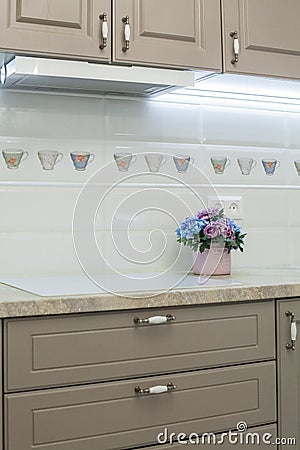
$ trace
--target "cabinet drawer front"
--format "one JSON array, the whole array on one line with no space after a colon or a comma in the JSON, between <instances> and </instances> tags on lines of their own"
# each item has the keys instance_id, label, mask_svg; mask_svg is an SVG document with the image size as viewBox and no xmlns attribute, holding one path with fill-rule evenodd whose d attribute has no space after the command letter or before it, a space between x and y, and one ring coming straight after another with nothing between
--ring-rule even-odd
<instances>
[{"instance_id":1,"label":"cabinet drawer front","mask_svg":"<svg viewBox=\"0 0 300 450\"><path fill-rule=\"evenodd\" d=\"M244 420L249 426L276 421L275 390L275 362L262 363L155 377L148 377L127 381L94 384L89 386L37 391L33 393L11 394L5 395L6 421L6 450L28 450L32 448L46 450L75 450L124 449L145 444L157 443L157 435L167 427L169 432L200 433L233 429L239 421ZM135 394L135 387L147 388L168 383L176 384L176 389L160 394Z\"/></svg>"},{"instance_id":2,"label":"cabinet drawer front","mask_svg":"<svg viewBox=\"0 0 300 450\"><path fill-rule=\"evenodd\" d=\"M6 381L7 391L40 387L119 379L152 374L226 365L236 363L274 358L274 314L272 302L251 304L141 310L128 312L104 313L85 316L8 320L5 325L5 356L7 364ZM175 321L156 325L136 325L133 320L134 316L145 317L170 314L176 316Z\"/></svg>"},{"instance_id":3,"label":"cabinet drawer front","mask_svg":"<svg viewBox=\"0 0 300 450\"><path fill-rule=\"evenodd\" d=\"M221 445L223 450L232 450L233 445L235 449L249 449L247 448L265 450L270 449L270 444L274 444L277 437L276 423L269 425L251 428L244 432L237 435L239 436L234 435L230 438L221 434L216 434L214 438L212 435L208 436L198 437L191 435L187 437L187 444L184 443L184 438L178 436L178 443L172 443L176 441L169 437L168 443L170 444L147 447L147 450L162 450L183 449L183 445L186 447L195 448L195 445L201 445L201 449L207 450L217 445ZM165 439L164 435L160 442L164 443ZM275 450L278 446L272 447ZM238 437L239 441L235 441ZM216 441L216 444L212 443ZM230 443L230 439L232 439Z\"/></svg>"}]
</instances>

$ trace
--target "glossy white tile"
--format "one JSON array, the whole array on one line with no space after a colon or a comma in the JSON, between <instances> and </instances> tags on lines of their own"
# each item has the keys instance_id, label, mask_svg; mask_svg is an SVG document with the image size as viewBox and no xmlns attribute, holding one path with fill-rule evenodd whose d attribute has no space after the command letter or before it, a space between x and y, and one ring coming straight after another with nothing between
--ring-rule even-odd
<instances>
[{"instance_id":1,"label":"glossy white tile","mask_svg":"<svg viewBox=\"0 0 300 450\"><path fill-rule=\"evenodd\" d=\"M200 142L202 138L202 116L201 111L197 105L174 104L146 101L130 100L107 100L105 104L106 134L106 138L121 141L142 141L146 140L150 142L173 142L196 143Z\"/></svg>"},{"instance_id":2,"label":"glossy white tile","mask_svg":"<svg viewBox=\"0 0 300 450\"><path fill-rule=\"evenodd\" d=\"M204 143L215 144L240 145L263 147L283 147L285 143L285 132L282 112L274 111L255 110L244 108L239 108L212 106L207 106L203 108L203 133Z\"/></svg>"}]
</instances>

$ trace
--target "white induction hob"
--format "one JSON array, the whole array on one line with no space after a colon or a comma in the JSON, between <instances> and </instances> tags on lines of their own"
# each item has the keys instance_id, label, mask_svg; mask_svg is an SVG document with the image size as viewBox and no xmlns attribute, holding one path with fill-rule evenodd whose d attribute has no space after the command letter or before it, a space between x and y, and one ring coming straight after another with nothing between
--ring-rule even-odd
<instances>
[{"instance_id":1,"label":"white induction hob","mask_svg":"<svg viewBox=\"0 0 300 450\"><path fill-rule=\"evenodd\" d=\"M92 279L85 275L49 276L29 277L3 277L0 282L19 289L41 296L49 297L49 296L86 295L112 293L120 294L124 292L137 293L146 291L165 292L171 289L179 289L212 288L223 287L243 284L233 280L229 277L216 277L206 278L190 274L186 275L181 273L158 273L153 273L116 275L100 274L94 275Z\"/></svg>"}]
</instances>

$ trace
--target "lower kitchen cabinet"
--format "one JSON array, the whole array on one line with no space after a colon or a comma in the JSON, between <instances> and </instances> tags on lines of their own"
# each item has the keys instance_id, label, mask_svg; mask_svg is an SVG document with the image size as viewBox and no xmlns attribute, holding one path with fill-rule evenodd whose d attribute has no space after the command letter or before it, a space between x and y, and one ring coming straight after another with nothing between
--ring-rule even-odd
<instances>
[{"instance_id":1,"label":"lower kitchen cabinet","mask_svg":"<svg viewBox=\"0 0 300 450\"><path fill-rule=\"evenodd\" d=\"M138 378L133 380L98 384L81 387L66 388L25 393L8 394L5 398L5 416L7 424L6 443L6 450L29 450L33 448L47 450L76 450L123 449L157 442L157 435L167 427L170 432L201 433L234 429L241 419L251 426L265 422L270 423L276 421L275 379L275 362L266 362L257 364L191 372L157 377ZM157 386L169 388L167 392L153 394L146 391ZM138 392L138 387L146 392Z\"/></svg>"},{"instance_id":2,"label":"lower kitchen cabinet","mask_svg":"<svg viewBox=\"0 0 300 450\"><path fill-rule=\"evenodd\" d=\"M277 424L275 340L275 309L274 300L236 304L206 305L166 308L156 308L102 313L11 319L4 320L3 342L4 379L4 450L121 450L137 448L166 449L177 448L183 444L158 441L158 437L173 433L180 438L180 433L191 436L213 433L219 436L236 428L239 422L246 422L252 441L267 432L275 440ZM166 319L163 323L153 325L149 318L154 316ZM232 448L232 444L224 439L223 449ZM237 448L247 448L249 444L238 441ZM261 440L259 448L270 445ZM201 445L208 449L211 445Z\"/></svg>"},{"instance_id":3,"label":"lower kitchen cabinet","mask_svg":"<svg viewBox=\"0 0 300 450\"><path fill-rule=\"evenodd\" d=\"M166 373L217 367L275 359L275 323L273 302L188 307L158 308L91 314L6 320L4 333L5 391L10 392L75 384L91 383ZM139 318L143 321L157 315L168 317L170 321L157 325L140 323L134 318Z\"/></svg>"},{"instance_id":4,"label":"lower kitchen cabinet","mask_svg":"<svg viewBox=\"0 0 300 450\"><path fill-rule=\"evenodd\" d=\"M292 342L293 332L298 329L298 336L300 336L300 299L279 301L277 305L278 349L278 409L279 419L278 434L280 438L295 438L297 445L293 447L300 450L300 343L298 337L298 341ZM281 447L286 448L286 444Z\"/></svg>"}]
</instances>

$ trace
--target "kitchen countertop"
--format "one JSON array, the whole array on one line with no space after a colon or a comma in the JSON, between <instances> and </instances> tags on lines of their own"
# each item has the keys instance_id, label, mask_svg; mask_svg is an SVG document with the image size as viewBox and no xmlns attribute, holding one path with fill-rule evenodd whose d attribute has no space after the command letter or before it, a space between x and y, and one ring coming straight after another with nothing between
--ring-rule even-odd
<instances>
[{"instance_id":1,"label":"kitchen countertop","mask_svg":"<svg viewBox=\"0 0 300 450\"><path fill-rule=\"evenodd\" d=\"M241 269L233 271L232 275L227 280L241 283L221 286L199 286L188 288L175 288L162 293L154 292L141 292L139 297L135 292L134 297L129 294L125 295L102 293L96 294L72 295L44 297L11 287L0 283L0 318L34 316L75 313L107 311L169 306L180 306L204 304L212 304L259 300L300 297L300 268L290 267L276 267L278 268Z\"/></svg>"}]
</instances>

